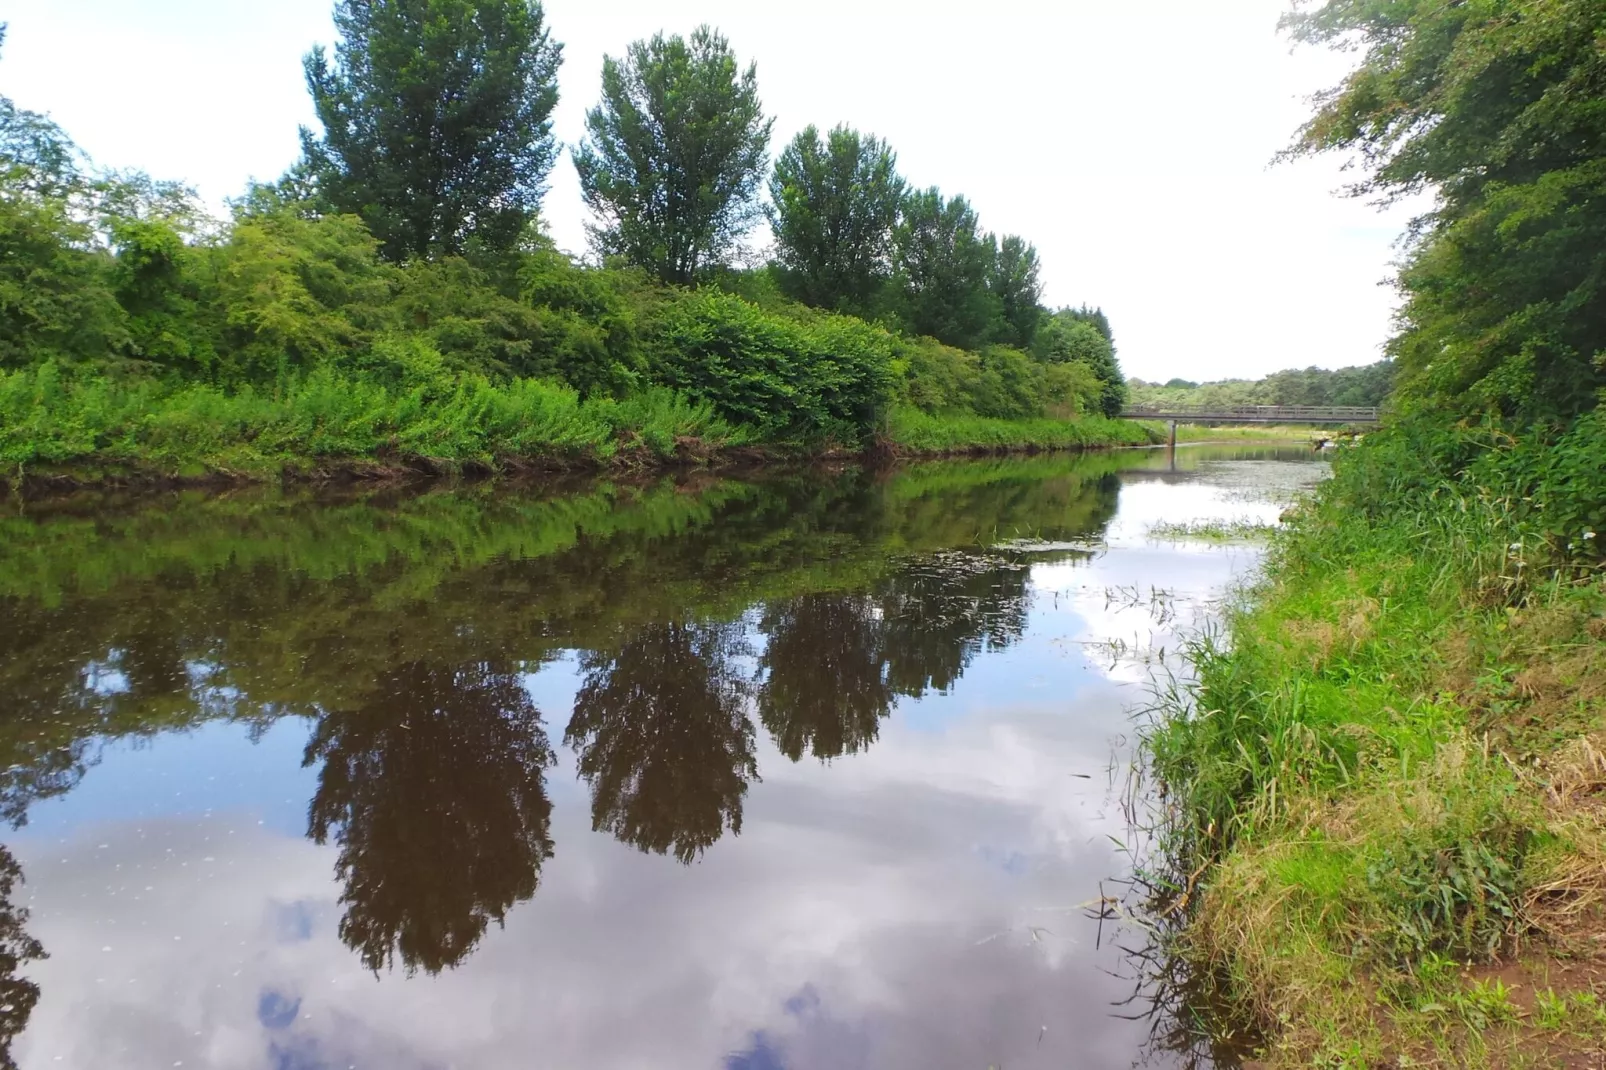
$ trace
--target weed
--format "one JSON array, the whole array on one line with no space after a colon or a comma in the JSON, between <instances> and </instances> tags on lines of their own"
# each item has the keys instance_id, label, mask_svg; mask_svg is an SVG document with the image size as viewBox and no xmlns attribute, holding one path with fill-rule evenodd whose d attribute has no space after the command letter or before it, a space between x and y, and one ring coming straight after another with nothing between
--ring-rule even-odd
<instances>
[{"instance_id":1,"label":"weed","mask_svg":"<svg viewBox=\"0 0 1606 1070\"><path fill-rule=\"evenodd\" d=\"M1269 536L1275 529L1275 525L1250 518L1202 520L1175 522L1159 522L1150 526L1148 533L1150 538L1171 541L1197 540L1215 542L1248 541L1261 540Z\"/></svg>"},{"instance_id":2,"label":"weed","mask_svg":"<svg viewBox=\"0 0 1606 1070\"><path fill-rule=\"evenodd\" d=\"M1517 1009L1511 999L1511 989L1497 978L1477 981L1450 996L1451 1004L1455 1012L1471 1029L1481 1032L1496 1024L1509 1023L1517 1019Z\"/></svg>"},{"instance_id":3,"label":"weed","mask_svg":"<svg viewBox=\"0 0 1606 1070\"><path fill-rule=\"evenodd\" d=\"M1272 1038L1289 1065L1342 1065L1371 1050L1380 1019L1391 1018L1419 1043L1466 1054L1486 1028L1513 1024L1510 992L1497 981L1461 984L1462 964L1487 959L1532 931L1563 931L1606 899L1606 822L1597 803L1606 777L1606 662L1590 624L1606 611L1606 593L1590 558L1561 556L1549 523L1510 489L1518 483L1484 454L1476 465L1444 466L1442 450L1417 457L1386 435L1337 459L1334 478L1271 535L1264 576L1229 605L1223 626L1190 642L1196 684L1160 695L1143 737L1148 771L1159 783L1166 809L1155 888L1186 889L1161 896L1155 907L1188 911L1178 947L1228 980L1228 993ZM1554 1023L1559 1011L1553 1001L1535 1019Z\"/></svg>"},{"instance_id":4,"label":"weed","mask_svg":"<svg viewBox=\"0 0 1606 1070\"><path fill-rule=\"evenodd\" d=\"M1550 1030L1559 1030L1566 1024L1569 1008L1568 1000L1562 996L1558 996L1551 987L1535 993L1537 1023L1540 1028Z\"/></svg>"}]
</instances>

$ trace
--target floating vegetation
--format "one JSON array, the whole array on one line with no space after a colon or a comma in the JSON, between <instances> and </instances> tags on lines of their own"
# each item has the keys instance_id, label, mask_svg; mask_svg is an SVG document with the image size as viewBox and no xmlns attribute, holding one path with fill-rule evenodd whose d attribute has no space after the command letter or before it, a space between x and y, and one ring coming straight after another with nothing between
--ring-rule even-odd
<instances>
[{"instance_id":1,"label":"floating vegetation","mask_svg":"<svg viewBox=\"0 0 1606 1070\"><path fill-rule=\"evenodd\" d=\"M1231 519L1206 519L1176 522L1160 522L1149 526L1148 536L1153 539L1176 542L1190 540L1219 542L1257 541L1266 539L1278 526L1274 523L1246 517Z\"/></svg>"}]
</instances>

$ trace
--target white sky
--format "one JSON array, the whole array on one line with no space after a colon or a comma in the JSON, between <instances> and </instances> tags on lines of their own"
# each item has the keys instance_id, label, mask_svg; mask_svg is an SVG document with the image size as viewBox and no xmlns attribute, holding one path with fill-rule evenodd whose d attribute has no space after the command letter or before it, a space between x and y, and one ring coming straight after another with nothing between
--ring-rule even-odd
<instances>
[{"instance_id":1,"label":"white sky","mask_svg":"<svg viewBox=\"0 0 1606 1070\"><path fill-rule=\"evenodd\" d=\"M601 57L659 29L684 33L705 20L725 32L742 60L757 60L762 100L776 119L774 149L811 121L825 128L842 120L889 139L911 184L967 195L988 230L1025 235L1043 256L1046 303L1100 305L1111 315L1125 372L1145 379L1253 377L1290 366L1340 366L1377 360L1397 297L1385 282L1407 211L1380 214L1370 205L1332 195L1342 181L1336 159L1269 166L1306 114L1305 96L1337 80L1347 57L1291 48L1274 30L1287 0L996 0L984 5L912 0L814 0L803 14L748 0L546 0L549 27L566 48L555 130L565 143L574 144L599 90ZM297 124L314 122L299 62L312 43L334 37L327 0L10 0L0 16L11 24L0 66L0 90L21 106L50 113L98 163L191 182L210 203L241 192L248 177L276 178L298 154ZM553 177L544 212L560 246L582 252L584 212L573 167L565 156Z\"/></svg>"}]
</instances>

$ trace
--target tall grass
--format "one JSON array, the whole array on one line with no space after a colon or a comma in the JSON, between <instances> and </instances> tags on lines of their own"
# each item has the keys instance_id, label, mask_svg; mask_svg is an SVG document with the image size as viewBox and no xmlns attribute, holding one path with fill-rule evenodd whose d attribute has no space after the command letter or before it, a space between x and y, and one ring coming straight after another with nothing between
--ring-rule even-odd
<instances>
[{"instance_id":1,"label":"tall grass","mask_svg":"<svg viewBox=\"0 0 1606 1070\"><path fill-rule=\"evenodd\" d=\"M1606 891L1606 828L1596 816L1555 804L1557 777L1577 775L1571 753L1606 731L1606 590L1581 530L1568 539L1523 491L1543 472L1515 442L1468 465L1446 465L1403 431L1338 459L1335 478L1274 537L1263 578L1229 608L1222 631L1195 640L1196 684L1165 695L1143 744L1166 801L1165 852L1156 869L1172 898L1161 909L1190 911L1182 949L1227 979L1230 998L1278 1038L1274 1062L1371 1065L1439 1030L1422 1006L1446 1007L1446 993L1429 994L1432 963L1486 959L1526 932L1549 932L1565 904Z\"/></svg>"},{"instance_id":2,"label":"tall grass","mask_svg":"<svg viewBox=\"0 0 1606 1070\"><path fill-rule=\"evenodd\" d=\"M1094 448L1122 445L1149 445L1161 440L1156 431L1147 424L1106 418L1102 416L1086 416L1070 420L1045 417L1019 419L1000 419L965 413L928 413L911 406L894 407L889 419L888 436L894 447L908 452L934 454L995 450L1000 451Z\"/></svg>"}]
</instances>

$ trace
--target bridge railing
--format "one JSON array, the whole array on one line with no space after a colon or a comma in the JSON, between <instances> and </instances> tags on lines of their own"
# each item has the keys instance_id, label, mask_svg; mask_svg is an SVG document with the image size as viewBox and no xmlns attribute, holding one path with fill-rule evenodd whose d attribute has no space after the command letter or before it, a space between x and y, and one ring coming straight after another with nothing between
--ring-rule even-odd
<instances>
[{"instance_id":1,"label":"bridge railing","mask_svg":"<svg viewBox=\"0 0 1606 1070\"><path fill-rule=\"evenodd\" d=\"M1315 421L1328 422L1377 422L1380 410L1376 407L1358 406L1246 405L1168 405L1140 404L1125 407L1120 415L1130 418L1177 419L1195 419L1213 421L1252 420L1258 422L1285 420L1289 422Z\"/></svg>"}]
</instances>

